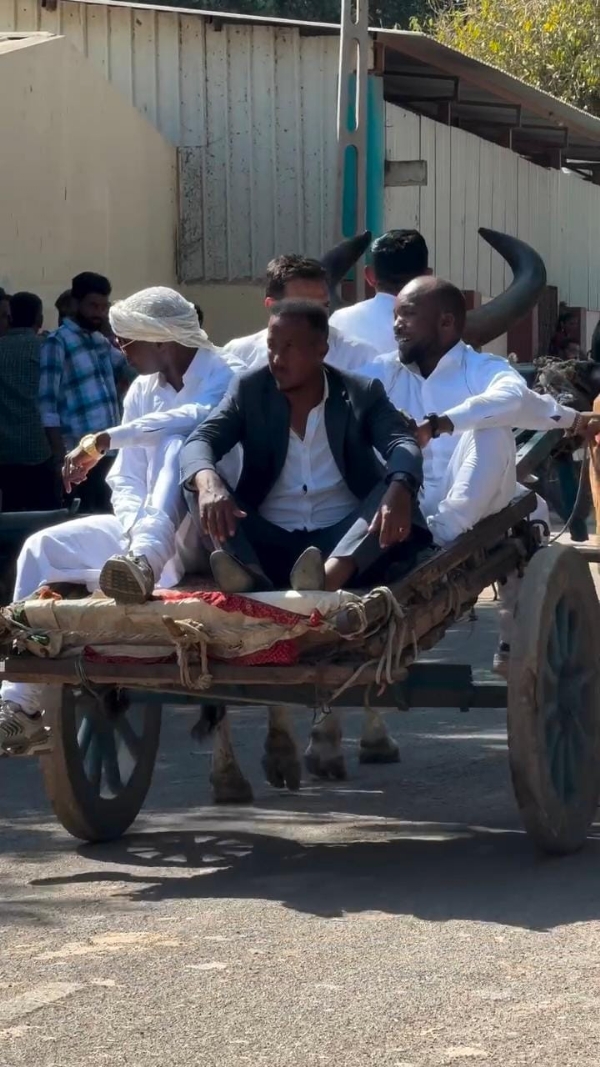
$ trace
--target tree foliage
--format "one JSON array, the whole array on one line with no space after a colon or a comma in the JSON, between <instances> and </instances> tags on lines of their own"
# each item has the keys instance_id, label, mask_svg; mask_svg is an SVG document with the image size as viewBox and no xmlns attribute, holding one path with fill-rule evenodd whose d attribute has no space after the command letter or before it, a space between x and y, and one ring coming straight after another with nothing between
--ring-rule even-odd
<instances>
[{"instance_id":1,"label":"tree foliage","mask_svg":"<svg viewBox=\"0 0 600 1067\"><path fill-rule=\"evenodd\" d=\"M412 19L411 28L427 32L441 42L478 59L489 62L533 85L595 114L600 115L600 0L456 0L440 5L433 0L433 14L425 20Z\"/></svg>"},{"instance_id":2,"label":"tree foliage","mask_svg":"<svg viewBox=\"0 0 600 1067\"><path fill-rule=\"evenodd\" d=\"M186 0L186 6L240 14L247 14L286 19L295 19L307 21L339 23L341 0L209 0ZM428 10L427 0L369 0L369 19L372 26L392 27L396 25L407 29L412 18L426 18ZM166 0L175 4L179 0Z\"/></svg>"}]
</instances>

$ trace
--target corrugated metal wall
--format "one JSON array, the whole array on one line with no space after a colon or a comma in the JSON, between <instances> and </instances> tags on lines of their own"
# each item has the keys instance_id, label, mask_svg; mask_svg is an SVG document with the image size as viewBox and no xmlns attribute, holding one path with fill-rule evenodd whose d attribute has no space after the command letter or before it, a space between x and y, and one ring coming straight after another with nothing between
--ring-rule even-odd
<instances>
[{"instance_id":1,"label":"corrugated metal wall","mask_svg":"<svg viewBox=\"0 0 600 1067\"><path fill-rule=\"evenodd\" d=\"M414 226L424 234L431 250L434 270L463 288L479 291L484 295L497 295L509 282L511 274L502 261L476 233L481 225L516 235L537 249L546 263L549 284L557 286L560 299L573 306L600 309L600 188L575 177L535 166L514 153L461 130L449 127L388 104L386 108L386 159L391 160L427 160L428 185L385 189L385 226Z\"/></svg>"},{"instance_id":2,"label":"corrugated metal wall","mask_svg":"<svg viewBox=\"0 0 600 1067\"><path fill-rule=\"evenodd\" d=\"M62 33L100 68L106 77L177 146L201 149L201 202L197 230L201 237L202 277L206 280L261 279L267 260L283 250L300 250L316 256L332 244L336 151L335 130L338 42L335 37L301 37L296 29L225 24L220 31L201 18L169 13L60 2L55 13L41 9L38 0L0 0L0 29Z\"/></svg>"}]
</instances>

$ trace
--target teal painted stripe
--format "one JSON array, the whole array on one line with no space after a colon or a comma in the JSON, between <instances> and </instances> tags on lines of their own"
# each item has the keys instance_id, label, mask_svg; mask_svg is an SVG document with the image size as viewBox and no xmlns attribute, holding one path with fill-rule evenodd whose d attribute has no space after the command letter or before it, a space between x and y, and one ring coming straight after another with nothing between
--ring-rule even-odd
<instances>
[{"instance_id":1,"label":"teal painted stripe","mask_svg":"<svg viewBox=\"0 0 600 1067\"><path fill-rule=\"evenodd\" d=\"M383 79L375 75L369 75L367 87L366 185L366 224L375 237L383 231L384 211L385 116L385 108L383 94ZM346 151L344 170L344 184L342 230L344 236L351 236L358 230L356 223L357 193L356 170L354 163L354 149L349 147ZM356 77L353 73L350 77L349 95L350 99L347 118L347 129L353 130L355 122L355 89Z\"/></svg>"}]
</instances>

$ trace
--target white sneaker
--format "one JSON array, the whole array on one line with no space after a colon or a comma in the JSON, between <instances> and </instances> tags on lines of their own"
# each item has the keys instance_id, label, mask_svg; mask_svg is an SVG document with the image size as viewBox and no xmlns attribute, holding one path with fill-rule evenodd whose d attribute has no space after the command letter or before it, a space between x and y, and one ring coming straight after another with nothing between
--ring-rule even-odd
<instances>
[{"instance_id":1,"label":"white sneaker","mask_svg":"<svg viewBox=\"0 0 600 1067\"><path fill-rule=\"evenodd\" d=\"M493 671L505 679L507 679L508 675L510 655L510 645L502 641L498 646L494 655L493 662Z\"/></svg>"},{"instance_id":2,"label":"white sneaker","mask_svg":"<svg viewBox=\"0 0 600 1067\"><path fill-rule=\"evenodd\" d=\"M47 748L50 735L49 729L44 725L42 713L38 713L33 716L29 715L17 704L11 701L0 700L0 754L19 755L31 754L35 751Z\"/></svg>"}]
</instances>

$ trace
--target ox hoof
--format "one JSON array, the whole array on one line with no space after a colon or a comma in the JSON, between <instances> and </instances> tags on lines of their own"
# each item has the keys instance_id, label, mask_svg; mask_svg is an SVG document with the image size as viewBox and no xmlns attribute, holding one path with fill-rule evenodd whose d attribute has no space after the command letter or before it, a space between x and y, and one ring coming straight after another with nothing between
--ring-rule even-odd
<instances>
[{"instance_id":1,"label":"ox hoof","mask_svg":"<svg viewBox=\"0 0 600 1067\"><path fill-rule=\"evenodd\" d=\"M323 780L343 780L347 779L347 773L344 755L333 751L331 745L322 744L316 745L312 740L305 754L305 765L310 775Z\"/></svg>"},{"instance_id":2,"label":"ox hoof","mask_svg":"<svg viewBox=\"0 0 600 1067\"><path fill-rule=\"evenodd\" d=\"M396 763L400 762L400 750L398 745L391 737L386 737L373 742L360 741L359 762L362 764L381 764Z\"/></svg>"},{"instance_id":3,"label":"ox hoof","mask_svg":"<svg viewBox=\"0 0 600 1067\"><path fill-rule=\"evenodd\" d=\"M253 792L250 784L238 770L229 774L216 776L211 774L210 778L214 803L236 805L249 804L253 802Z\"/></svg>"},{"instance_id":4,"label":"ox hoof","mask_svg":"<svg viewBox=\"0 0 600 1067\"><path fill-rule=\"evenodd\" d=\"M301 765L295 745L292 739L282 735L269 733L267 736L264 753L261 762L268 783L274 787L280 789L286 787L291 791L299 791L301 783Z\"/></svg>"}]
</instances>

